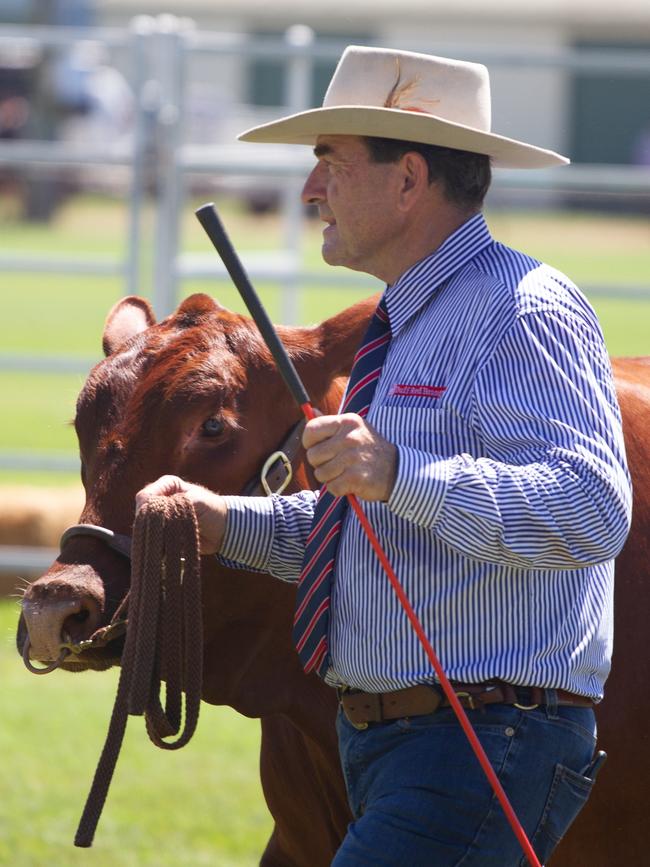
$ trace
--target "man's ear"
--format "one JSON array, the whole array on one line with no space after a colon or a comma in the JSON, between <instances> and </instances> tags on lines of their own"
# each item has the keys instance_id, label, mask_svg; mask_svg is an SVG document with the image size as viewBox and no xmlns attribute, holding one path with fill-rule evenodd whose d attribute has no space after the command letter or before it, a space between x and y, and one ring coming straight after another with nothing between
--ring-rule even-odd
<instances>
[{"instance_id":1,"label":"man's ear","mask_svg":"<svg viewBox=\"0 0 650 867\"><path fill-rule=\"evenodd\" d=\"M400 159L402 173L401 177L400 204L404 210L408 210L419 200L421 196L429 187L429 175L428 166L425 159L419 152L409 151Z\"/></svg>"}]
</instances>

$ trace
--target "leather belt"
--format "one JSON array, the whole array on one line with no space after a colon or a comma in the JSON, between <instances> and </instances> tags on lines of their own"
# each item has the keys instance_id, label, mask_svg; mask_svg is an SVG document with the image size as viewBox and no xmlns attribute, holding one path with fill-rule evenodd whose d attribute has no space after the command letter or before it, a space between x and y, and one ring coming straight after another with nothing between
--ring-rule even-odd
<instances>
[{"instance_id":1,"label":"leather belt","mask_svg":"<svg viewBox=\"0 0 650 867\"><path fill-rule=\"evenodd\" d=\"M449 707L450 703L438 685L422 684L386 693L368 693L349 687L343 687L338 690L340 704L347 718L354 727L365 728L370 723L435 713L441 707ZM464 708L474 710L497 703L510 704L525 711L553 702L552 693L558 706L593 707L594 703L590 698L561 690L548 690L538 687L525 687L496 681L487 683L473 684L452 683L455 693Z\"/></svg>"}]
</instances>

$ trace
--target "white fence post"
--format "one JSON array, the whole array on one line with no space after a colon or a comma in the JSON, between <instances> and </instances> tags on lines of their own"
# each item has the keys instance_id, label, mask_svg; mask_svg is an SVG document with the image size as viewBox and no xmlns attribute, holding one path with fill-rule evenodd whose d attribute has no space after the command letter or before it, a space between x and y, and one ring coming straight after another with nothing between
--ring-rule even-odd
<instances>
[{"instance_id":1,"label":"white fence post","mask_svg":"<svg viewBox=\"0 0 650 867\"><path fill-rule=\"evenodd\" d=\"M157 173L156 184L157 208L154 269L152 295L153 306L158 315L168 315L177 303L177 252L179 248L179 227L183 197L184 180L180 157L183 140L184 114L186 90L185 83L186 52L183 43L183 33L191 28L191 21L168 15L162 15L157 18L158 26L156 52L157 76L161 88L156 141L157 155Z\"/></svg>"},{"instance_id":2,"label":"white fence post","mask_svg":"<svg viewBox=\"0 0 650 867\"><path fill-rule=\"evenodd\" d=\"M300 196L304 182L301 177L293 176L286 179L282 195L284 224L284 246L290 254L293 266L284 283L282 297L281 318L284 323L290 324L299 322L299 276L302 269L303 208ZM285 101L289 113L293 114L309 107L313 70L309 50L314 40L314 31L305 25L293 25L285 33L289 59L286 66Z\"/></svg>"},{"instance_id":3,"label":"white fence post","mask_svg":"<svg viewBox=\"0 0 650 867\"><path fill-rule=\"evenodd\" d=\"M141 273L142 207L152 172L157 176L156 242L152 294L157 313L168 314L177 302L177 284L182 276L222 276L226 273L213 253L206 254L207 265L181 267L179 233L186 172L283 179L284 256L250 253L250 274L254 278L280 282L284 288L281 315L283 322L298 321L300 292L306 286L362 285L372 291L371 281L350 273L343 275L306 272L301 261L303 226L300 192L311 160L305 148L269 149L263 164L256 152L222 145L186 148L183 137L188 104L186 65L192 52L208 52L222 55L281 58L286 64L286 109L294 113L310 106L313 58L336 60L342 46L315 42L311 29L300 26L289 28L282 42L260 44L240 34L192 32L192 22L171 16L135 18L129 33L112 28L0 27L0 48L18 45L69 47L87 38L128 53L131 63L130 81L136 101L134 140L126 147L107 142L89 146L47 141L0 141L0 167L57 167L112 166L131 169L126 246L117 257L86 256L24 255L0 250L0 271L121 275L125 293L142 294L141 279L152 275ZM495 178L495 187L531 191L537 188L622 194L647 203L650 192L650 167L573 165L559 172L498 172ZM497 47L474 59L495 65L557 67L584 72L608 70L613 76L650 71L650 58L645 52L592 53L587 57L573 50L528 56L515 47L509 52ZM32 356L3 352L0 347L0 370L67 371L83 372L91 364L63 356ZM75 454L0 453L0 468L66 471L79 466ZM617 287L618 297L648 298L648 286ZM18 561L0 547L0 567ZM613 287L587 286L587 293L595 295ZM464 46L449 48L450 55L464 56ZM34 552L34 569L41 569L38 553ZM413 50L428 50L413 44Z\"/></svg>"},{"instance_id":4,"label":"white fence post","mask_svg":"<svg viewBox=\"0 0 650 867\"><path fill-rule=\"evenodd\" d=\"M148 60L147 49L154 23L153 19L147 16L138 16L131 22L130 33L130 51L132 67L132 82L135 104L135 111L132 150L132 163L128 212L128 230L126 276L126 294L142 294L140 266L141 259L142 213L146 182L145 161L147 144L150 140L148 120L150 116L147 103L147 91L146 87Z\"/></svg>"}]
</instances>

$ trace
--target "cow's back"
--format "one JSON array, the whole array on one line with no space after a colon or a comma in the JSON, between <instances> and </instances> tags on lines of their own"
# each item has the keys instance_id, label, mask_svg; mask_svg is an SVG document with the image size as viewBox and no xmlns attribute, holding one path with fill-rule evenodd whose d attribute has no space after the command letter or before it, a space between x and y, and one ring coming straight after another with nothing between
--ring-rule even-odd
<instances>
[{"instance_id":1,"label":"cow's back","mask_svg":"<svg viewBox=\"0 0 650 867\"><path fill-rule=\"evenodd\" d=\"M615 584L614 653L612 670L605 687L605 699L597 709L598 745L609 755L588 803L552 860L552 867L642 867L650 861L648 841L647 813L650 802L650 781L647 770L650 766L650 640L648 636L648 613L650 609L650 358L613 360L618 395L623 415L626 446L634 491L632 530L616 563Z\"/></svg>"}]
</instances>

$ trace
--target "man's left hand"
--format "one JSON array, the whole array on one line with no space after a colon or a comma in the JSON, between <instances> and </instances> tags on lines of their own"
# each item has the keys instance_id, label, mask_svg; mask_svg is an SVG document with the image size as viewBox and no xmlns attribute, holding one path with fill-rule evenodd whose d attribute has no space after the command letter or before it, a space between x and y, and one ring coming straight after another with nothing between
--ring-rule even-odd
<instances>
[{"instance_id":1,"label":"man's left hand","mask_svg":"<svg viewBox=\"0 0 650 867\"><path fill-rule=\"evenodd\" d=\"M302 440L307 453L307 459L314 469L316 478L335 496L353 494L365 500L387 501L394 485L397 468L397 450L395 446L380 436L376 430L357 414L347 413L339 415L323 415L309 421L306 425Z\"/></svg>"}]
</instances>

